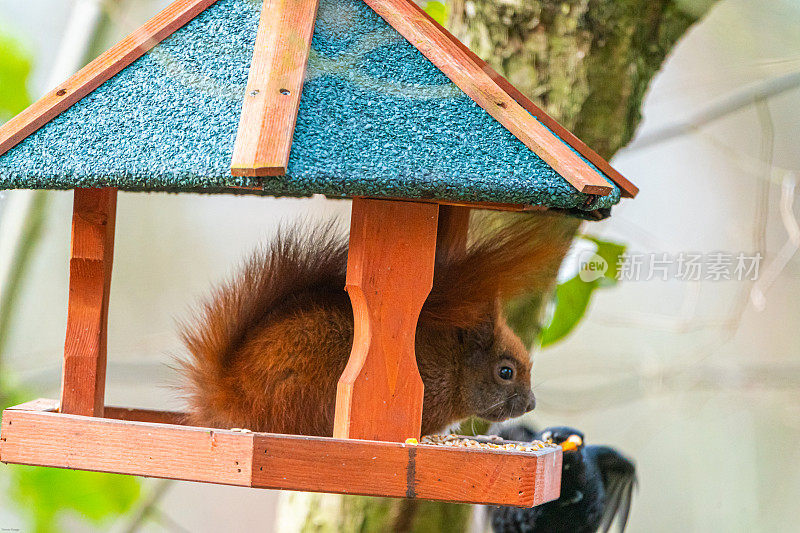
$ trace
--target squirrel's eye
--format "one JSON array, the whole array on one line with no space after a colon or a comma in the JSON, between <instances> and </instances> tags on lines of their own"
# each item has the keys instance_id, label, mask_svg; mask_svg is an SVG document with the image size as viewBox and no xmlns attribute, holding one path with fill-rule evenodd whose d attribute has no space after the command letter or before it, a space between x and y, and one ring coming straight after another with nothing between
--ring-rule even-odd
<instances>
[{"instance_id":1,"label":"squirrel's eye","mask_svg":"<svg viewBox=\"0 0 800 533\"><path fill-rule=\"evenodd\" d=\"M508 366L503 366L498 369L498 374L501 379L506 380L510 380L513 378L514 372L512 368Z\"/></svg>"}]
</instances>

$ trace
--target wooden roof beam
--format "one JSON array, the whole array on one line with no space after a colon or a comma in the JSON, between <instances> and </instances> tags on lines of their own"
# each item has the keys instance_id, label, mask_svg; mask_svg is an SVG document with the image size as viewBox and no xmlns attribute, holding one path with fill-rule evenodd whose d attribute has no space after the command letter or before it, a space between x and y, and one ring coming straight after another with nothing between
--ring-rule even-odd
<instances>
[{"instance_id":1,"label":"wooden roof beam","mask_svg":"<svg viewBox=\"0 0 800 533\"><path fill-rule=\"evenodd\" d=\"M286 174L318 8L319 0L264 0L253 58L250 69L246 93L231 165L232 176L247 177L281 176Z\"/></svg>"}]
</instances>

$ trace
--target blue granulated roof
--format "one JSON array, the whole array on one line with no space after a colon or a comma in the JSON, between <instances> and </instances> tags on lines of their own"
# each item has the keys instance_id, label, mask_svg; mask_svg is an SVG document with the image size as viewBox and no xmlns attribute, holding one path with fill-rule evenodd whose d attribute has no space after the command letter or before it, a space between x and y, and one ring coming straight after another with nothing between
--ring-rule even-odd
<instances>
[{"instance_id":1,"label":"blue granulated roof","mask_svg":"<svg viewBox=\"0 0 800 533\"><path fill-rule=\"evenodd\" d=\"M569 209L592 210L611 207L621 199L618 187L605 198L582 194L459 89L427 59L361 0L321 0L287 175L273 178L233 178L230 165L261 8L262 0L220 0L135 62L0 158L0 188L34 188L117 187L123 190L223 192L233 186L262 186L265 194L298 196L318 193L334 196L364 196L530 204Z\"/></svg>"}]
</instances>

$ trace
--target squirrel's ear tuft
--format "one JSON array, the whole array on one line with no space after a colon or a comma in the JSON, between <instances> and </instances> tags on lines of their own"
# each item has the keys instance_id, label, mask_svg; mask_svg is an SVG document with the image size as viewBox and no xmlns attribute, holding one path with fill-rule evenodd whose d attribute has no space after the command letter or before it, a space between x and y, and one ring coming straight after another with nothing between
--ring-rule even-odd
<instances>
[{"instance_id":1,"label":"squirrel's ear tuft","mask_svg":"<svg viewBox=\"0 0 800 533\"><path fill-rule=\"evenodd\" d=\"M527 291L545 292L553 289L561 262L566 254L580 221L569 217L552 213L527 213L521 214L488 215L474 221L470 233L471 242L464 255L450 255L437 262L433 288L422 310L420 320L429 324L470 328L480 323L487 315L496 311L496 301L509 299Z\"/></svg>"}]
</instances>

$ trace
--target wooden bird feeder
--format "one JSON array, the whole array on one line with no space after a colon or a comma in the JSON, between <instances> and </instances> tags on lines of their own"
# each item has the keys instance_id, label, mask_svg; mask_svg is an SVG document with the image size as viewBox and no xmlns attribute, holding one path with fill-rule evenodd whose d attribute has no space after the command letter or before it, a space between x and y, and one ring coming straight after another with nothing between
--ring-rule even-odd
<instances>
[{"instance_id":1,"label":"wooden bird feeder","mask_svg":"<svg viewBox=\"0 0 800 533\"><path fill-rule=\"evenodd\" d=\"M514 452L404 444L407 438L420 436L423 390L414 355L414 334L419 313L432 285L435 253L465 247L470 208L514 210L554 209L586 218L603 218L622 196L633 197L638 190L582 142L550 117L409 0L265 0L262 10L251 0L178 0L0 129L0 188L74 188L68 317L61 400L36 400L3 411L0 454L2 462L109 472L254 487L524 506L537 505L559 497L561 449ZM351 358L338 384L334 434L330 438L254 433L182 425L182 414L104 406L108 312L117 190L206 192L292 196L315 194L353 198L347 285L354 309L355 337Z\"/></svg>"}]
</instances>

